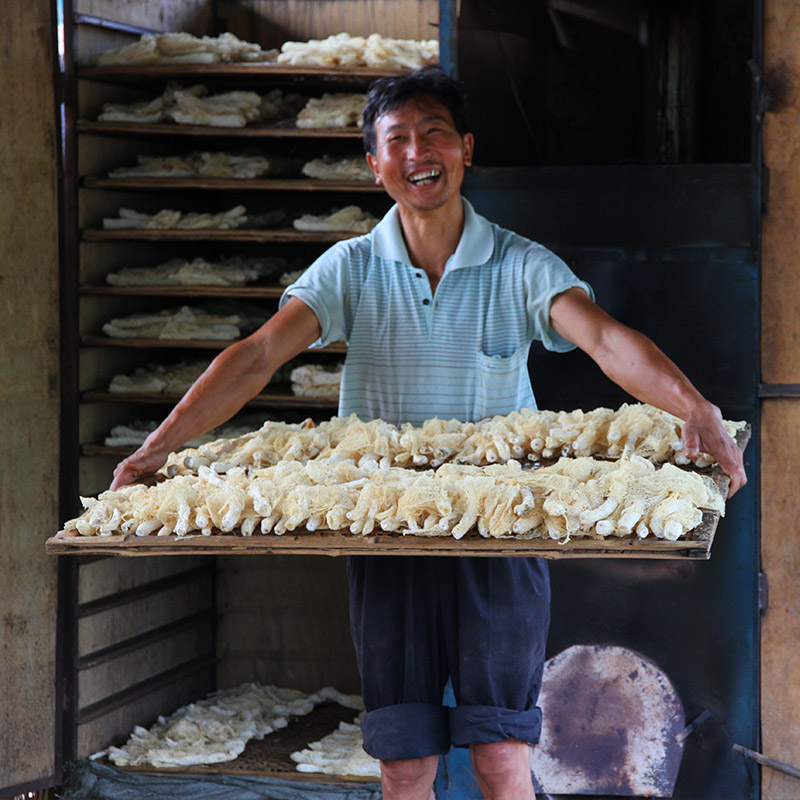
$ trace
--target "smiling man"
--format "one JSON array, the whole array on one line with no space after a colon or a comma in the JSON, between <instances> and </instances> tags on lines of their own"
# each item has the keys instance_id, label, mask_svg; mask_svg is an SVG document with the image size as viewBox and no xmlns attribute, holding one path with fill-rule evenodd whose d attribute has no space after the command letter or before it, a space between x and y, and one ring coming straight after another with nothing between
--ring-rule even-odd
<instances>
[{"instance_id":1,"label":"smiling man","mask_svg":"<svg viewBox=\"0 0 800 800\"><path fill-rule=\"evenodd\" d=\"M373 83L364 117L364 142L370 168L396 204L370 234L340 242L322 255L282 297L281 310L253 335L223 351L139 451L116 467L113 489L161 466L170 450L226 420L265 386L278 367L308 347L345 339L348 345L338 412L400 424L436 417L472 420L536 405L527 369L527 353L533 339L558 352L580 346L628 393L682 417L684 446L689 456L701 449L712 454L731 477L731 494L746 482L741 455L722 427L720 414L650 340L613 320L593 303L590 289L551 251L481 218L460 195L465 169L471 164L474 142L467 129L459 86L435 68ZM527 746L538 741L542 716L536 705L542 676L550 597L547 565L535 558L349 557L351 625L367 712L363 726L366 751L381 760L384 800L430 800L439 755L453 746L470 747L476 777L485 797L497 800L533 799ZM451 679L457 707L442 707L446 680Z\"/></svg>"}]
</instances>

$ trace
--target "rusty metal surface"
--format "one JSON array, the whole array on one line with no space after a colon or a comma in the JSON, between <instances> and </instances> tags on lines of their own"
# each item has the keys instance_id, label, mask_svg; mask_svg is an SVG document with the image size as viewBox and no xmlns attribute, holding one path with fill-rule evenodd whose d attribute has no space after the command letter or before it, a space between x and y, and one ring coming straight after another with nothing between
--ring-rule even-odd
<instances>
[{"instance_id":1,"label":"rusty metal surface","mask_svg":"<svg viewBox=\"0 0 800 800\"><path fill-rule=\"evenodd\" d=\"M540 701L544 718L541 741L532 751L531 767L545 792L557 794L604 795L671 797L680 764L683 746L674 738L685 727L682 703L669 679L653 662L630 650L621 647L580 645L571 647L546 662Z\"/></svg>"}]
</instances>

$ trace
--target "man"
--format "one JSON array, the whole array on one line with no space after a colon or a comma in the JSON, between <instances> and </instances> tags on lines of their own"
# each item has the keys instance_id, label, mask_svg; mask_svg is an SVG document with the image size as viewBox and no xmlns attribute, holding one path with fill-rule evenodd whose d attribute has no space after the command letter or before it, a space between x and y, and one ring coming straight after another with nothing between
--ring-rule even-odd
<instances>
[{"instance_id":1,"label":"man","mask_svg":"<svg viewBox=\"0 0 800 800\"><path fill-rule=\"evenodd\" d=\"M527 351L534 338L557 352L580 346L628 393L682 417L686 454L709 451L731 477L731 494L746 482L740 452L723 430L720 414L650 340L613 320L592 302L591 291L551 252L478 216L460 195L465 168L471 164L474 141L467 129L458 86L435 68L374 83L363 119L368 165L396 204L372 233L333 246L285 293L280 311L253 335L222 352L145 444L116 468L113 489L161 466L168 453L190 438L223 422L263 388L278 367L313 344L347 339L348 351L340 398L340 413L414 424L434 416L473 419L535 405L527 370ZM439 756L453 745L470 747L479 787L488 799L527 800L533 797L527 747L538 740L542 717L537 707L549 613L549 585L546 564L535 558L420 558L368 556L350 558L351 622L367 712L363 727L366 750L381 760L384 800L429 800ZM442 708L442 690L450 677L458 707Z\"/></svg>"}]
</instances>

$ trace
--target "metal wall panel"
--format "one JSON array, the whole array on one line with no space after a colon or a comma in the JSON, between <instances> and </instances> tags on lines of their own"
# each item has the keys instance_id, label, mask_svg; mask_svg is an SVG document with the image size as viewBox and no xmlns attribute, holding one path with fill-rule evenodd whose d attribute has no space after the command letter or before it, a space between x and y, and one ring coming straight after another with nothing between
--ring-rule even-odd
<instances>
[{"instance_id":1,"label":"metal wall panel","mask_svg":"<svg viewBox=\"0 0 800 800\"><path fill-rule=\"evenodd\" d=\"M757 428L757 257L749 245L751 189L750 167L678 167L561 168L476 171L465 193L488 218L552 247L596 290L598 303L623 322L648 334L730 418L746 419ZM573 644L609 644L630 647L653 659L675 683L690 721L706 709L712 716L687 741L674 798L681 800L743 800L757 795L754 769L730 750L733 741L755 749L758 741L758 539L756 494L757 436L748 448L746 461L751 483L732 500L717 533L709 563L575 561L552 563L553 611L548 654L553 655ZM548 408L615 406L629 399L583 353L553 354L535 346L529 362L539 405Z\"/></svg>"}]
</instances>

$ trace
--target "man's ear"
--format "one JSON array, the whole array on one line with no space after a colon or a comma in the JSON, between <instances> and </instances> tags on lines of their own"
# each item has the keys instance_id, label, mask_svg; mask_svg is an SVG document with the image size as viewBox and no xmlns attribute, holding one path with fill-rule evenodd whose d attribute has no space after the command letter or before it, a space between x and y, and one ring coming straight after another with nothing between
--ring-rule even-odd
<instances>
[{"instance_id":1,"label":"man's ear","mask_svg":"<svg viewBox=\"0 0 800 800\"><path fill-rule=\"evenodd\" d=\"M470 133L464 133L464 167L472 167L472 154L475 149L475 137Z\"/></svg>"},{"instance_id":2,"label":"man's ear","mask_svg":"<svg viewBox=\"0 0 800 800\"><path fill-rule=\"evenodd\" d=\"M376 184L381 184L382 180L377 166L377 162L373 155L367 152L366 159L368 164L375 176L375 180Z\"/></svg>"},{"instance_id":3,"label":"man's ear","mask_svg":"<svg viewBox=\"0 0 800 800\"><path fill-rule=\"evenodd\" d=\"M466 133L463 138L464 148L464 166L472 166L472 161L474 149L474 137L472 133Z\"/></svg>"}]
</instances>

